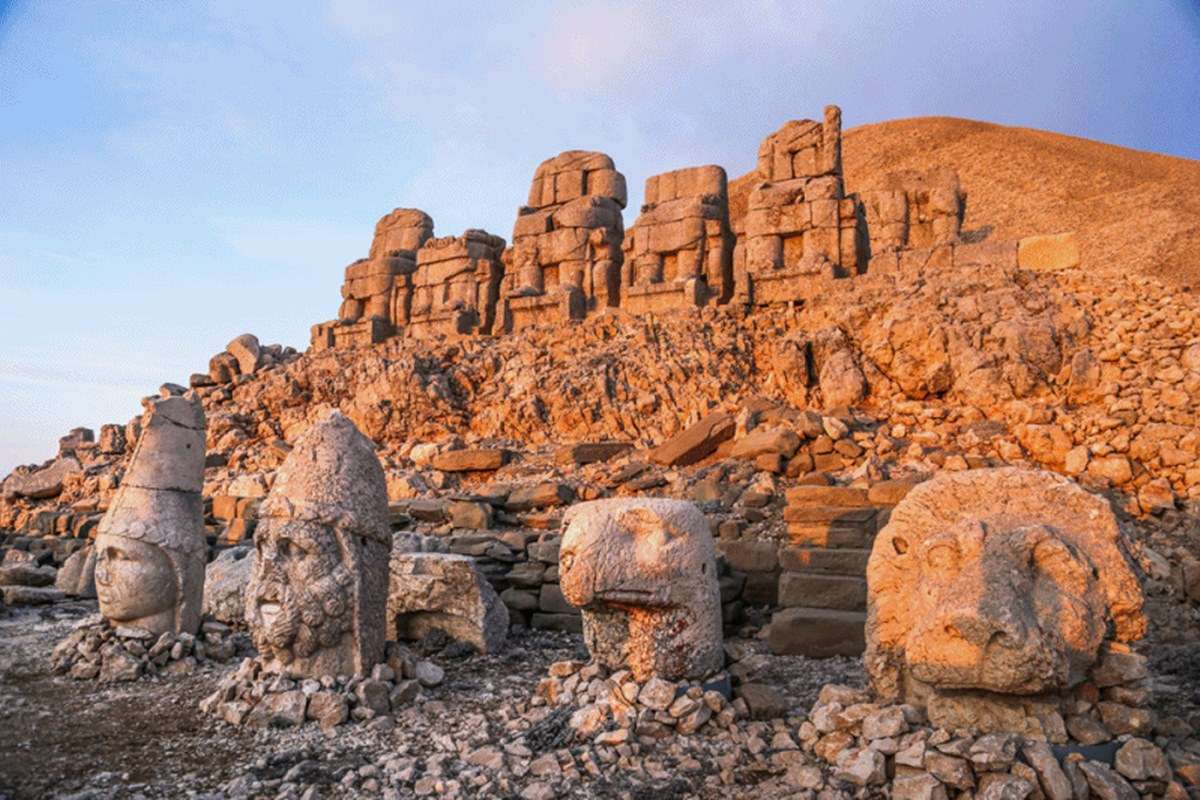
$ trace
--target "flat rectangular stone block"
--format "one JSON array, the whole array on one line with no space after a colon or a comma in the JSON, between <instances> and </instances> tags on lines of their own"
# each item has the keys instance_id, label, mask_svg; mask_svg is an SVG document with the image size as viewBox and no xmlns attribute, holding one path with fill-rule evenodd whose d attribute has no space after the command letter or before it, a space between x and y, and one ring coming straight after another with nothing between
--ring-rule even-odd
<instances>
[{"instance_id":1,"label":"flat rectangular stone block","mask_svg":"<svg viewBox=\"0 0 1200 800\"><path fill-rule=\"evenodd\" d=\"M865 627L866 615L862 612L807 608L788 608L775 613L768 630L768 645L772 653L779 655L801 655L814 658L826 658L836 656L858 657L865 650Z\"/></svg>"},{"instance_id":2,"label":"flat rectangular stone block","mask_svg":"<svg viewBox=\"0 0 1200 800\"><path fill-rule=\"evenodd\" d=\"M1080 248L1075 232L1069 232L1053 235L1043 235L1029 237L1019 240L1017 250L1017 263L1020 268L1039 271L1052 271L1077 267L1080 262Z\"/></svg>"},{"instance_id":3,"label":"flat rectangular stone block","mask_svg":"<svg viewBox=\"0 0 1200 800\"><path fill-rule=\"evenodd\" d=\"M874 529L868 530L861 527L842 527L835 524L807 523L789 523L787 528L791 544L804 547L869 549L874 540Z\"/></svg>"},{"instance_id":4,"label":"flat rectangular stone block","mask_svg":"<svg viewBox=\"0 0 1200 800\"><path fill-rule=\"evenodd\" d=\"M530 624L533 629L554 630L582 634L582 616L578 614L540 613L535 611L531 616Z\"/></svg>"},{"instance_id":5,"label":"flat rectangular stone block","mask_svg":"<svg viewBox=\"0 0 1200 800\"><path fill-rule=\"evenodd\" d=\"M779 565L777 553L778 549L778 543L770 541L736 540L730 541L722 541L717 542L718 551L723 553L732 569L743 572L769 572L777 569Z\"/></svg>"},{"instance_id":6,"label":"flat rectangular stone block","mask_svg":"<svg viewBox=\"0 0 1200 800\"><path fill-rule=\"evenodd\" d=\"M864 576L870 553L868 549L830 549L792 546L783 548L779 552L780 565L785 571L800 572L817 572L833 574Z\"/></svg>"},{"instance_id":7,"label":"flat rectangular stone block","mask_svg":"<svg viewBox=\"0 0 1200 800\"><path fill-rule=\"evenodd\" d=\"M780 576L779 593L779 605L786 607L804 607L856 611L865 610L867 587L864 577L796 572L785 572Z\"/></svg>"},{"instance_id":8,"label":"flat rectangular stone block","mask_svg":"<svg viewBox=\"0 0 1200 800\"><path fill-rule=\"evenodd\" d=\"M860 487L830 486L818 485L802 485L787 490L786 498L789 505L802 505L852 507L860 507L870 505L868 489Z\"/></svg>"},{"instance_id":9,"label":"flat rectangular stone block","mask_svg":"<svg viewBox=\"0 0 1200 800\"><path fill-rule=\"evenodd\" d=\"M791 504L784 509L784 520L788 522L809 523L839 523L846 527L853 526L865 526L875 518L877 512L874 507L854 508L839 506L821 506L797 505Z\"/></svg>"}]
</instances>

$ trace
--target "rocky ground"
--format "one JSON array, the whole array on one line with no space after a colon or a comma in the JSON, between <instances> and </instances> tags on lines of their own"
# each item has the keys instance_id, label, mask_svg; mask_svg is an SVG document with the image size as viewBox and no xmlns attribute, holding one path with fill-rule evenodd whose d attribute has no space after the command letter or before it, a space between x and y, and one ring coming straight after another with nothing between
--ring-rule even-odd
<instances>
[{"instance_id":1,"label":"rocky ground","mask_svg":"<svg viewBox=\"0 0 1200 800\"><path fill-rule=\"evenodd\" d=\"M400 714L323 733L316 724L285 730L238 729L199 711L199 702L234 665L205 666L191 674L116 684L72 680L50 674L50 652L80 618L93 612L95 604L78 602L9 611L0 621L0 795L15 797L349 797L353 796L632 797L717 797L769 783L767 797L790 794L768 744L779 732L793 731L825 682L863 684L860 663L851 659L816 660L763 656L757 679L769 680L787 699L789 717L763 722L742 719L731 729L706 729L695 735L605 748L576 740L568 725L569 709L553 712L535 697L536 687L554 661L587 658L580 636L562 633L516 631L500 655L451 658L430 654L445 668L445 680ZM762 652L761 643L736 639L730 646Z\"/></svg>"},{"instance_id":2,"label":"rocky ground","mask_svg":"<svg viewBox=\"0 0 1200 800\"><path fill-rule=\"evenodd\" d=\"M572 634L517 629L499 655L462 657L461 650L416 647L445 670L445 679L398 714L323 732L315 723L288 730L237 728L199 710L200 700L237 664L203 664L191 674L113 684L55 676L50 669L51 651L96 605L70 601L40 608L10 609L0 620L0 797L525 797L795 797L826 789L841 797L877 795L881 787L866 784L881 765L858 758L834 770L828 748L849 749L890 717L867 702L858 714L811 710L820 703L866 700L847 691L866 682L858 659L820 660L770 655L756 637L726 640L738 677L774 688L776 705L746 711L728 727L712 724L689 736L583 738L568 724L575 706L548 707L536 690L554 662L587 658L581 638ZM1180 733L1200 724L1200 642L1193 609L1166 600L1151 600L1152 629L1143 651L1150 653L1160 729L1176 735L1150 737L1183 763L1200 764L1200 746ZM968 753L971 741L916 726L904 737L880 740L866 750L889 752L888 743L943 742L942 753Z\"/></svg>"}]
</instances>

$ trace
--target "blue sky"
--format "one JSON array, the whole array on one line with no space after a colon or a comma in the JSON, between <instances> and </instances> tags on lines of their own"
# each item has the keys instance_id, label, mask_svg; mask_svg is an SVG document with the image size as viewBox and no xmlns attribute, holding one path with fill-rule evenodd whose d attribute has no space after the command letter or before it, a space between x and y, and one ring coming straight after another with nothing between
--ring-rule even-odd
<instances>
[{"instance_id":1,"label":"blue sky","mask_svg":"<svg viewBox=\"0 0 1200 800\"><path fill-rule=\"evenodd\" d=\"M183 382L239 332L303 348L309 324L334 316L343 266L366 252L375 219L395 206L418 206L433 215L439 236L481 226L507 238L536 163L566 148L608 151L630 181L630 223L646 176L683 165L719 162L735 177L753 166L758 140L789 118L816 116L827 101L842 105L846 126L916 115L952 115L1054 130L1139 148L1200 159L1200 10L1195 2L913 2L651 2L391 3L378 0L14 3L0 0L0 363L0 475L14 465L51 457L56 438L72 426L126 421L140 410L138 399L168 380Z\"/></svg>"}]
</instances>

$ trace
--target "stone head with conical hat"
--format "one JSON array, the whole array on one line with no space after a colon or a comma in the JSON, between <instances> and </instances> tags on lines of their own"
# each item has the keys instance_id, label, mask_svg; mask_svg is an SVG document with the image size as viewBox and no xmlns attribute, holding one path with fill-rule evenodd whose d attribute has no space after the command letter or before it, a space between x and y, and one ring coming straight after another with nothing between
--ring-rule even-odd
<instances>
[{"instance_id":1,"label":"stone head with conical hat","mask_svg":"<svg viewBox=\"0 0 1200 800\"><path fill-rule=\"evenodd\" d=\"M142 430L120 488L99 526L96 541L96 585L101 613L113 624L144 628L155 633L195 633L200 623L206 555L201 492L205 457L205 421L202 405L194 393L152 399L142 421Z\"/></svg>"},{"instance_id":2,"label":"stone head with conical hat","mask_svg":"<svg viewBox=\"0 0 1200 800\"><path fill-rule=\"evenodd\" d=\"M256 539L258 553L247 591L246 614L255 643L267 669L305 677L364 674L383 658L390 539L385 478L372 443L344 416L335 410L303 434L276 474L272 489L260 507Z\"/></svg>"}]
</instances>

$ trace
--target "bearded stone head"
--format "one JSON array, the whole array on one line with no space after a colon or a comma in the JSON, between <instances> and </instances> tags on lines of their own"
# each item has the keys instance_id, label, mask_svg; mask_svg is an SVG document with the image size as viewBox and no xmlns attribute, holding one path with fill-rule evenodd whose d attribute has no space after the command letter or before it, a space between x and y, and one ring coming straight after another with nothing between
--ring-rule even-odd
<instances>
[{"instance_id":1,"label":"bearded stone head","mask_svg":"<svg viewBox=\"0 0 1200 800\"><path fill-rule=\"evenodd\" d=\"M564 519L565 531L560 550L560 584L565 600L582 609L585 639L593 658L611 669L629 668L638 681L654 675L671 680L704 677L723 666L720 597L716 573L715 550L706 518L693 504L675 500L639 498L594 501L573 506Z\"/></svg>"},{"instance_id":2,"label":"bearded stone head","mask_svg":"<svg viewBox=\"0 0 1200 800\"><path fill-rule=\"evenodd\" d=\"M876 539L868 565L868 608L866 665L876 691L887 698L914 701L927 691L980 690L1007 695L1032 695L1066 689L1085 679L1105 638L1127 641L1140 637L1145 628L1141 587L1120 547L1121 533L1108 504L1061 476L1039 471L1004 468L943 474L913 489L893 511L889 523Z\"/></svg>"},{"instance_id":3,"label":"bearded stone head","mask_svg":"<svg viewBox=\"0 0 1200 800\"><path fill-rule=\"evenodd\" d=\"M371 444L345 416L335 411L303 434L277 473L273 487L260 508L260 520L255 536L257 555L246 593L246 613L254 642L267 669L305 677L363 674L382 658L383 650L390 538L385 479Z\"/></svg>"}]
</instances>

